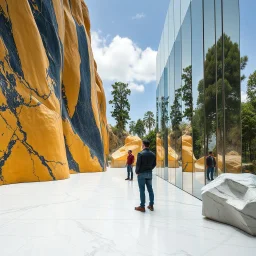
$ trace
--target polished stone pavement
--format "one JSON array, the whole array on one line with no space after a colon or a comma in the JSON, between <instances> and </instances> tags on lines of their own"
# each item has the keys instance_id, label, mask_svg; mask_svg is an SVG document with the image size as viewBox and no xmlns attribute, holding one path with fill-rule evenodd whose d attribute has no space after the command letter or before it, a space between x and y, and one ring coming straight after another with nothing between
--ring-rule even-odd
<instances>
[{"instance_id":1,"label":"polished stone pavement","mask_svg":"<svg viewBox=\"0 0 256 256\"><path fill-rule=\"evenodd\" d=\"M193 197L158 177L154 177L154 186L156 199L155 212L142 213L134 211L134 206L138 205L139 194L136 180L132 182L124 180L126 174L124 169L110 169L105 173L72 175L70 180L53 182L10 185L0 187L0 256L10 255L27 256L106 256L110 255L131 256L149 255L160 256L168 255L187 256L191 255L196 256L205 255L209 256L236 255L251 256L256 255L256 239L232 227L204 219L201 214L201 201Z\"/></svg>"}]
</instances>

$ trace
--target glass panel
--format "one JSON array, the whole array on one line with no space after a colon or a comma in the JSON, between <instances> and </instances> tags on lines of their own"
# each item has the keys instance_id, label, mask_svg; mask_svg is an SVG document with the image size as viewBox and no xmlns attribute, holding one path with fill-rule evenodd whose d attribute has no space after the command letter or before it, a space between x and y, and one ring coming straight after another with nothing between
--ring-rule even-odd
<instances>
[{"instance_id":1,"label":"glass panel","mask_svg":"<svg viewBox=\"0 0 256 256\"><path fill-rule=\"evenodd\" d=\"M176 186L182 188L182 149L181 132L182 112L181 85L181 80L182 54L181 49L182 51L181 38L181 30L176 38L175 47L175 85L174 100L173 104L171 108L171 118L173 131L172 133L172 137L175 142L175 150L178 157L178 165L176 168Z\"/></svg>"},{"instance_id":2,"label":"glass panel","mask_svg":"<svg viewBox=\"0 0 256 256\"><path fill-rule=\"evenodd\" d=\"M204 98L205 104L205 153L208 155L206 161L206 173L207 183L215 177L215 172L216 162L215 157L217 152L216 145L216 55L215 32L215 0L208 0L204 2L204 74L205 100ZM209 153L212 152L212 154Z\"/></svg>"},{"instance_id":3,"label":"glass panel","mask_svg":"<svg viewBox=\"0 0 256 256\"><path fill-rule=\"evenodd\" d=\"M159 84L157 89L156 96L156 149L157 165L157 170L156 168L157 173L156 173L159 177L160 165L160 148L159 131Z\"/></svg>"},{"instance_id":4,"label":"glass panel","mask_svg":"<svg viewBox=\"0 0 256 256\"><path fill-rule=\"evenodd\" d=\"M223 3L223 24L224 34L223 38L224 44L224 77L225 99L225 112L224 116L225 124L225 133L226 131L225 140L225 168L226 172L237 173L241 173L241 120L240 115L241 111L240 74L240 54L239 45L240 41L239 28L239 0L225 0Z\"/></svg>"},{"instance_id":5,"label":"glass panel","mask_svg":"<svg viewBox=\"0 0 256 256\"><path fill-rule=\"evenodd\" d=\"M162 105L162 113L163 121L162 125L163 129L162 128L163 134L163 138L164 156L164 171L163 178L166 180L168 180L168 124L169 118L168 107L169 103L168 88L168 64L164 70L164 93Z\"/></svg>"},{"instance_id":6,"label":"glass panel","mask_svg":"<svg viewBox=\"0 0 256 256\"><path fill-rule=\"evenodd\" d=\"M196 160L194 167L193 180L193 195L201 199L201 189L205 183L205 165L204 142L204 123L205 125L204 116L204 95L203 76L204 72L203 63L203 27L202 4L202 0L193 0L191 4L192 12L192 83L193 105L192 129L193 137L193 150L194 156Z\"/></svg>"},{"instance_id":7,"label":"glass panel","mask_svg":"<svg viewBox=\"0 0 256 256\"><path fill-rule=\"evenodd\" d=\"M224 140L224 103L225 105L223 94L224 96L223 77L223 59L222 26L222 0L215 0L215 8L216 30L216 40L217 48L216 46L217 55L216 70L217 70L216 74L217 94L217 122L216 126L217 134L217 162L216 160L217 167L217 171L218 169L217 175L219 175L224 172L223 160Z\"/></svg>"},{"instance_id":8,"label":"glass panel","mask_svg":"<svg viewBox=\"0 0 256 256\"><path fill-rule=\"evenodd\" d=\"M188 193L192 194L192 182L194 158L193 154L192 129L191 124L193 108L192 89L192 83L191 48L191 31L191 10L189 5L184 21L182 25L182 91L181 89L182 97L182 123L180 128L182 135L182 171L184 172L179 174L183 177L183 190L187 191ZM182 178L180 181L182 185Z\"/></svg>"},{"instance_id":9,"label":"glass panel","mask_svg":"<svg viewBox=\"0 0 256 256\"><path fill-rule=\"evenodd\" d=\"M178 157L175 150L175 140L173 136L172 137L173 131L173 126L172 124L173 122L171 114L170 114L169 123L169 136L168 140L169 148L168 147L169 155L168 166L169 182L170 182L175 185L175 181L176 177L175 168L178 167ZM174 64L175 50L173 47L169 60L169 85L170 95L169 102L170 100L169 113L172 113L171 112L171 107L173 106L174 100L175 83L174 80Z\"/></svg>"},{"instance_id":10,"label":"glass panel","mask_svg":"<svg viewBox=\"0 0 256 256\"><path fill-rule=\"evenodd\" d=\"M174 4L174 22L175 38L174 36L175 40L178 34L180 29L181 19L180 15L181 13L181 1L179 0L173 0Z\"/></svg>"}]
</instances>

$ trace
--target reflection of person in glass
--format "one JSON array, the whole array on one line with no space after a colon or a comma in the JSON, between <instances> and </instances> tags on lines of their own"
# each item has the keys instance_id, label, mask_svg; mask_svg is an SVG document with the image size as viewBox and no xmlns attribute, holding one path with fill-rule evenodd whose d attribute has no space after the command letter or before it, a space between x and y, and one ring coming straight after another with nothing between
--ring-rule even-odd
<instances>
[{"instance_id":1,"label":"reflection of person in glass","mask_svg":"<svg viewBox=\"0 0 256 256\"><path fill-rule=\"evenodd\" d=\"M206 159L207 175L207 180L210 181L211 179L211 181L215 180L213 178L214 171L216 166L216 162L212 152L210 150L208 157Z\"/></svg>"}]
</instances>

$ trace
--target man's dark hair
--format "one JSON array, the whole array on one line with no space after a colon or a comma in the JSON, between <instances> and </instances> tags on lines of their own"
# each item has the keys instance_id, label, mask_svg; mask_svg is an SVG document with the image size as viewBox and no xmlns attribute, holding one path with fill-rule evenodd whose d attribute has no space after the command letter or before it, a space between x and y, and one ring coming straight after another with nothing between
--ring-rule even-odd
<instances>
[{"instance_id":1,"label":"man's dark hair","mask_svg":"<svg viewBox=\"0 0 256 256\"><path fill-rule=\"evenodd\" d=\"M145 147L149 147L150 146L150 142L147 140L145 140L144 139L143 144Z\"/></svg>"},{"instance_id":2,"label":"man's dark hair","mask_svg":"<svg viewBox=\"0 0 256 256\"><path fill-rule=\"evenodd\" d=\"M213 153L212 151L209 151L209 155Z\"/></svg>"},{"instance_id":3,"label":"man's dark hair","mask_svg":"<svg viewBox=\"0 0 256 256\"><path fill-rule=\"evenodd\" d=\"M132 150L128 150L128 152L132 153Z\"/></svg>"}]
</instances>

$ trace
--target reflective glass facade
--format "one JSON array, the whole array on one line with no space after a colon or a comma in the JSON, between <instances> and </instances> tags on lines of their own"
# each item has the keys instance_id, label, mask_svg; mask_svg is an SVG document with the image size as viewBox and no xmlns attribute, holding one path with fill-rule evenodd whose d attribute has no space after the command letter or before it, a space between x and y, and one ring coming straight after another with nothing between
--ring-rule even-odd
<instances>
[{"instance_id":1,"label":"reflective glass facade","mask_svg":"<svg viewBox=\"0 0 256 256\"><path fill-rule=\"evenodd\" d=\"M196 197L201 198L201 189L206 183L206 157L209 151L213 152L216 160L215 177L224 172L241 173L241 109L240 80L240 25L239 0L171 0L168 11L159 47L157 58L157 90L156 95L157 117L157 175Z\"/></svg>"}]
</instances>

